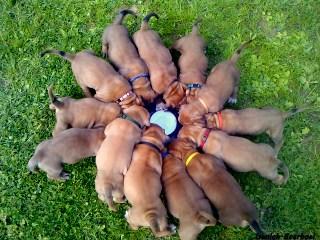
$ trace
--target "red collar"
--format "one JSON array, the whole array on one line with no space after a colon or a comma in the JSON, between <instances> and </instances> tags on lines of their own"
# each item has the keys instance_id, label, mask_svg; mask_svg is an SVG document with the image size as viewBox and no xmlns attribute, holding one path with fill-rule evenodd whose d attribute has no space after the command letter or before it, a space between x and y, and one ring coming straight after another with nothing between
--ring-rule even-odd
<instances>
[{"instance_id":1,"label":"red collar","mask_svg":"<svg viewBox=\"0 0 320 240\"><path fill-rule=\"evenodd\" d=\"M202 151L203 149L203 148L206 142L211 131L211 129L206 129L206 130L201 138L201 143L200 141L199 147Z\"/></svg>"}]
</instances>

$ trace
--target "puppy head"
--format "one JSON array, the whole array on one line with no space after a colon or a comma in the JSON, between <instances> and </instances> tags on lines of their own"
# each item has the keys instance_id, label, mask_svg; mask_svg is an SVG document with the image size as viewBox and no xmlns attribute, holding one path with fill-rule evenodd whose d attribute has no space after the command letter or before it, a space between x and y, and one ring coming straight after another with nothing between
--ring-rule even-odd
<instances>
[{"instance_id":1,"label":"puppy head","mask_svg":"<svg viewBox=\"0 0 320 240\"><path fill-rule=\"evenodd\" d=\"M204 126L205 124L203 114L196 101L189 104L185 104L180 107L178 121L183 125L191 125Z\"/></svg>"},{"instance_id":2,"label":"puppy head","mask_svg":"<svg viewBox=\"0 0 320 240\"><path fill-rule=\"evenodd\" d=\"M134 93L132 92L127 98L119 103L119 104L123 110L124 109L131 107L129 106L138 105L143 105L143 103L140 97L139 97Z\"/></svg>"},{"instance_id":3,"label":"puppy head","mask_svg":"<svg viewBox=\"0 0 320 240\"><path fill-rule=\"evenodd\" d=\"M168 107L172 107L174 108L180 105L184 102L185 102L185 93L186 89L185 85L177 81L176 81L170 85L163 95L163 99L165 100L167 108Z\"/></svg>"},{"instance_id":4,"label":"puppy head","mask_svg":"<svg viewBox=\"0 0 320 240\"><path fill-rule=\"evenodd\" d=\"M148 111L144 107L137 105L133 105L128 108L124 109L123 112L131 117L135 120L139 122L141 126L150 126L150 120L149 122L150 116L150 115Z\"/></svg>"},{"instance_id":5,"label":"puppy head","mask_svg":"<svg viewBox=\"0 0 320 240\"><path fill-rule=\"evenodd\" d=\"M209 113L205 114L205 117L206 127L212 129L212 128L216 128L217 127L216 125L215 116L214 118L214 113Z\"/></svg>"},{"instance_id":6,"label":"puppy head","mask_svg":"<svg viewBox=\"0 0 320 240\"><path fill-rule=\"evenodd\" d=\"M143 134L143 138L152 138L152 139L160 141L162 145L171 139L165 134L164 128L163 130L160 126L151 123L149 127L145 130Z\"/></svg>"},{"instance_id":7,"label":"puppy head","mask_svg":"<svg viewBox=\"0 0 320 240\"><path fill-rule=\"evenodd\" d=\"M181 139L179 138L185 139L183 138L188 139L194 143L196 144L197 142L197 137L199 133L200 130L201 132L202 127L191 125L184 125L180 130L178 134L178 138Z\"/></svg>"},{"instance_id":8,"label":"puppy head","mask_svg":"<svg viewBox=\"0 0 320 240\"><path fill-rule=\"evenodd\" d=\"M170 153L174 156L182 160L184 159L185 155L192 151L196 150L196 146L193 142L186 138L177 138L179 139L175 139L169 144L168 148Z\"/></svg>"},{"instance_id":9,"label":"puppy head","mask_svg":"<svg viewBox=\"0 0 320 240\"><path fill-rule=\"evenodd\" d=\"M156 92L154 92L149 81L147 80L143 80L146 81L142 83L138 81L140 80L140 79L134 82L134 91L138 97L139 97L148 102L152 102L157 96Z\"/></svg>"}]
</instances>

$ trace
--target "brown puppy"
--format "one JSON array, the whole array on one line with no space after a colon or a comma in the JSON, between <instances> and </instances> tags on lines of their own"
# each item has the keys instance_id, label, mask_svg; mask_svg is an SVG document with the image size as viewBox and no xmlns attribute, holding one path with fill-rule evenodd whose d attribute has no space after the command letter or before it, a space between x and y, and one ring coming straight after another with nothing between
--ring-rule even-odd
<instances>
[{"instance_id":1,"label":"brown puppy","mask_svg":"<svg viewBox=\"0 0 320 240\"><path fill-rule=\"evenodd\" d=\"M195 240L200 232L207 226L213 226L216 224L216 220L213 216L210 204L203 192L189 176L186 171L184 163L173 155L169 154L163 159L162 180L165 194L167 202L167 206L171 214L175 217L179 219L179 229L178 231L180 239L185 240Z\"/></svg>"},{"instance_id":2,"label":"brown puppy","mask_svg":"<svg viewBox=\"0 0 320 240\"><path fill-rule=\"evenodd\" d=\"M243 193L240 186L236 181L227 171L222 161L209 154L201 154L196 151L195 144L187 139L178 139L169 144L169 153L181 160L186 166L188 172L195 182L202 188L206 195L218 211L219 220L223 225L228 226L236 225L244 227L249 225L258 233L262 233L258 220L258 215L255 207Z\"/></svg>"},{"instance_id":3,"label":"brown puppy","mask_svg":"<svg viewBox=\"0 0 320 240\"><path fill-rule=\"evenodd\" d=\"M230 102L235 103L237 95L240 76L240 72L236 67L236 63L239 57L241 52L251 41L246 42L240 46L229 60L223 62L216 65L211 71L207 79L206 84L198 92L197 100L195 100L189 104L181 106L180 111L179 118L179 122L183 125L195 124L199 124L199 120L203 119L203 115L209 112L216 112L222 109L224 104L229 98Z\"/></svg>"},{"instance_id":4,"label":"brown puppy","mask_svg":"<svg viewBox=\"0 0 320 240\"><path fill-rule=\"evenodd\" d=\"M143 127L145 126L149 126L149 114L147 110L140 106L134 105L124 110L125 117L118 118L113 121L106 127L105 132L106 138L101 145L96 157L97 173L95 181L95 186L99 199L107 203L110 209L114 211L116 210L113 201L120 203L125 201L123 186L124 176L127 172L131 161L134 145L140 141Z\"/></svg>"},{"instance_id":5,"label":"brown puppy","mask_svg":"<svg viewBox=\"0 0 320 240\"><path fill-rule=\"evenodd\" d=\"M28 163L28 169L33 172L36 172L37 168L39 168L47 173L47 177L50 179L59 180L65 180L69 179L69 174L63 171L63 163L73 164L78 162L84 158L95 156L105 136L103 132L105 128L89 129L72 128L62 132L58 135L51 139L44 141L38 145L34 154Z\"/></svg>"},{"instance_id":6,"label":"brown puppy","mask_svg":"<svg viewBox=\"0 0 320 240\"><path fill-rule=\"evenodd\" d=\"M56 114L56 124L52 134L54 136L66 129L71 128L91 128L104 127L120 115L121 111L120 106L116 103L104 103L92 98L74 99L67 97L59 98L53 94L51 85L48 89L48 93L51 101L50 109L55 110Z\"/></svg>"},{"instance_id":7,"label":"brown puppy","mask_svg":"<svg viewBox=\"0 0 320 240\"><path fill-rule=\"evenodd\" d=\"M248 134L255 135L260 134L266 132L272 139L275 145L274 149L277 155L283 143L283 137L284 121L289 117L293 115L302 111L302 109L293 109L287 112L283 112L277 109L271 108L264 108L260 109L252 108L245 109L239 110L226 109L216 113L209 113L205 115L206 121L206 127L211 128L220 129L229 134Z\"/></svg>"},{"instance_id":8,"label":"brown puppy","mask_svg":"<svg viewBox=\"0 0 320 240\"><path fill-rule=\"evenodd\" d=\"M136 48L129 38L129 34L127 29L122 24L123 19L125 15L130 14L135 15L134 11L127 9L125 9L120 11L118 15L112 24L106 28L103 34L102 41L102 51L104 55L109 57L110 61L118 68L121 75L122 75L132 83L134 92L140 97L147 101L152 102L156 96L156 94L152 89L150 84L149 77L148 69L144 61L140 58Z\"/></svg>"},{"instance_id":9,"label":"brown puppy","mask_svg":"<svg viewBox=\"0 0 320 240\"><path fill-rule=\"evenodd\" d=\"M44 56L46 54L53 54L58 55L66 59L71 62L72 70L78 83L82 89L86 97L92 97L93 95L90 90L95 90L95 94L94 97L104 102L112 102L116 101L122 108L126 108L134 104L140 104L140 102L136 96L132 91L131 86L128 81L115 71L111 65L102 59L95 56L92 52L85 50L75 54L72 54L61 51L55 50L47 50L43 52L42 51L41 56Z\"/></svg>"},{"instance_id":10,"label":"brown puppy","mask_svg":"<svg viewBox=\"0 0 320 240\"><path fill-rule=\"evenodd\" d=\"M183 96L180 98L183 99L184 93L184 86L180 86L181 84L177 82L173 85L177 78L177 71L172 59L171 55L168 49L163 45L159 36L156 32L150 29L148 23L149 19L153 16L158 18L158 15L154 13L149 13L143 20L140 30L136 32L133 36L134 42L138 49L140 55L147 65L150 73L150 78L152 87L155 92L159 94L164 94L164 99L167 104L172 104L173 99L172 102L168 101L169 97L176 96L174 97L176 100L178 94Z\"/></svg>"},{"instance_id":11,"label":"brown puppy","mask_svg":"<svg viewBox=\"0 0 320 240\"><path fill-rule=\"evenodd\" d=\"M285 184L289 176L289 172L287 166L276 157L276 154L273 148L266 144L256 144L244 138L226 135L228 134L221 131L211 131L208 129L190 125L188 126L184 126L180 131L178 135L179 138L187 138L197 144L205 152L213 155L221 159L233 169L240 172L257 171L262 176L270 180L274 183L279 185L281 184ZM282 169L284 175L280 175L278 172L278 168Z\"/></svg>"},{"instance_id":12,"label":"brown puppy","mask_svg":"<svg viewBox=\"0 0 320 240\"><path fill-rule=\"evenodd\" d=\"M180 82L176 81L174 81L163 94L163 98L166 103L166 107L176 108L181 106L181 105L186 103L186 97L185 92L186 90L186 86Z\"/></svg>"},{"instance_id":13,"label":"brown puppy","mask_svg":"<svg viewBox=\"0 0 320 240\"><path fill-rule=\"evenodd\" d=\"M160 198L162 187L161 183L162 165L162 158L161 154L164 148L164 143L168 138L159 126L152 124L143 134L141 142L136 145L132 157L132 161L124 180L124 189L125 195L132 206L126 213L126 218L132 229L138 229L139 226L150 227L154 235L158 237L170 235L173 233L167 222L167 211Z\"/></svg>"},{"instance_id":14,"label":"brown puppy","mask_svg":"<svg viewBox=\"0 0 320 240\"><path fill-rule=\"evenodd\" d=\"M187 89L186 93L187 97L187 102L190 102L195 99L198 91L202 86L206 80L205 74L208 66L208 60L204 53L205 43L203 39L199 34L199 28L198 30L199 20L193 26L192 31L190 34L176 41L173 48L179 51L181 55L178 62L180 70L179 81L186 85Z\"/></svg>"}]
</instances>

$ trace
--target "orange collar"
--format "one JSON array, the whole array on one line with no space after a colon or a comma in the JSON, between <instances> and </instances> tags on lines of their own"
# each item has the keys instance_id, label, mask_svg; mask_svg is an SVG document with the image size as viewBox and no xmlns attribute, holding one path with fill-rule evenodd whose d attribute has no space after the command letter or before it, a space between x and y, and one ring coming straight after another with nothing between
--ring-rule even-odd
<instances>
[{"instance_id":1,"label":"orange collar","mask_svg":"<svg viewBox=\"0 0 320 240\"><path fill-rule=\"evenodd\" d=\"M216 128L221 129L223 128L223 121L221 112L220 111L216 113L215 112L214 116L216 124Z\"/></svg>"},{"instance_id":2,"label":"orange collar","mask_svg":"<svg viewBox=\"0 0 320 240\"><path fill-rule=\"evenodd\" d=\"M202 104L206 111L207 114L209 111L208 107L204 101L204 100L199 97L198 98L199 102Z\"/></svg>"}]
</instances>

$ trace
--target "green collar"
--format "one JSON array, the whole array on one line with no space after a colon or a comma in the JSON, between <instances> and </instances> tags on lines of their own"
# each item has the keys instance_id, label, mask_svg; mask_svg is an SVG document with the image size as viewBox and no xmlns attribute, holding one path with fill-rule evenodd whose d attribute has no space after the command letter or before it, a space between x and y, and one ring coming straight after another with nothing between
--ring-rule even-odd
<instances>
[{"instance_id":1,"label":"green collar","mask_svg":"<svg viewBox=\"0 0 320 240\"><path fill-rule=\"evenodd\" d=\"M124 113L121 113L120 117L123 119L129 120L130 121L136 125L141 129L144 127L142 126L141 126L139 122L135 120L131 117L128 115Z\"/></svg>"}]
</instances>

